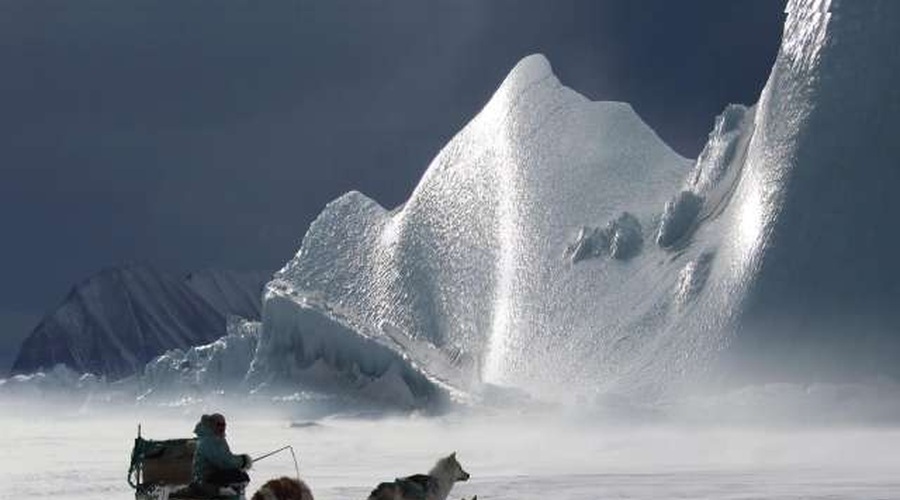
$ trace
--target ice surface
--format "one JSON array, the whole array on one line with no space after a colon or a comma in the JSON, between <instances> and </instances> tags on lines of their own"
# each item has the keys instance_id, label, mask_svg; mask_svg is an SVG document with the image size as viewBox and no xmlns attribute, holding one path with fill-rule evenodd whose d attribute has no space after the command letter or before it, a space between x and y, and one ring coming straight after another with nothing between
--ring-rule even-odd
<instances>
[{"instance_id":1,"label":"ice surface","mask_svg":"<svg viewBox=\"0 0 900 500\"><path fill-rule=\"evenodd\" d=\"M196 346L187 350L173 349L153 359L145 367L138 380L141 399L158 398L168 398L174 395L196 395L201 397L209 392L238 389L246 376L255 355L261 326L260 322L252 322L236 316L229 316L227 326L228 334L209 344Z\"/></svg>"},{"instance_id":2,"label":"ice surface","mask_svg":"<svg viewBox=\"0 0 900 500\"><path fill-rule=\"evenodd\" d=\"M258 415L252 418L229 414L229 440L232 450L257 455L290 444L297 450L301 476L308 482L317 500L364 498L378 482L427 470L439 456L455 451L471 479L454 487L449 498L538 499L594 500L598 498L626 498L640 500L682 498L728 500L749 499L805 499L864 498L897 499L900 486L897 475L900 433L891 429L833 429L810 427L801 430L648 426L626 428L520 418L352 420L328 419L297 427L285 420ZM2 451L11 457L0 470L5 498L51 498L58 500L126 499L133 496L124 478L137 423L141 422L143 435L150 438L188 437L197 416L149 416L142 413L35 416L25 419L3 414L0 421L5 433ZM284 454L255 463L249 489L251 493L269 478L294 474L293 462Z\"/></svg>"},{"instance_id":3,"label":"ice surface","mask_svg":"<svg viewBox=\"0 0 900 500\"><path fill-rule=\"evenodd\" d=\"M565 255L574 263L584 259L607 255L616 259L629 259L639 252L643 244L642 228L637 218L627 212L623 212L615 219L609 222L603 229L582 227L575 241L565 249Z\"/></svg>"},{"instance_id":4,"label":"ice surface","mask_svg":"<svg viewBox=\"0 0 900 500\"><path fill-rule=\"evenodd\" d=\"M367 331L364 325L354 325L351 318L342 318L337 311L330 311L322 305L288 295L276 296L276 291L270 289L264 312L264 322L269 333L262 338L249 378L252 385L265 387L269 391L291 391L298 387L364 398L375 403L385 403L409 409L440 404L447 395L441 391L438 381L430 380L407 359L402 358L400 352L381 331Z\"/></svg>"},{"instance_id":5,"label":"ice surface","mask_svg":"<svg viewBox=\"0 0 900 500\"><path fill-rule=\"evenodd\" d=\"M692 191L700 196L709 196L718 200L722 196L714 196L718 188L732 186L733 182L725 178L730 174L740 173L740 168L731 168L743 161L740 157L746 148L746 141L742 140L749 136L749 132L753 133L753 123L754 111L741 105L731 104L716 118L713 130L710 133L706 145L698 158L693 172L689 178L689 184Z\"/></svg>"},{"instance_id":6,"label":"ice surface","mask_svg":"<svg viewBox=\"0 0 900 500\"><path fill-rule=\"evenodd\" d=\"M703 199L699 196L690 191L680 191L673 199L667 202L662 216L656 241L662 247L670 247L689 236L689 232L695 223L703 204Z\"/></svg>"}]
</instances>

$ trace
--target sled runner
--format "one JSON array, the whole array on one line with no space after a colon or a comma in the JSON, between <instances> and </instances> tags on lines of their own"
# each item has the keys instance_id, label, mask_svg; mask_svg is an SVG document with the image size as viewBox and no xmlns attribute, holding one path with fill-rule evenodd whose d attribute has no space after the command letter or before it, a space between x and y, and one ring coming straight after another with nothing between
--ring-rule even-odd
<instances>
[{"instance_id":1,"label":"sled runner","mask_svg":"<svg viewBox=\"0 0 900 500\"><path fill-rule=\"evenodd\" d=\"M196 439L190 438L162 440L152 440L143 438L138 427L138 436L135 438L128 475L128 483L135 491L135 500L206 500L210 499L223 500L245 500L243 484L237 484L211 491L191 485L192 464L196 446Z\"/></svg>"}]
</instances>

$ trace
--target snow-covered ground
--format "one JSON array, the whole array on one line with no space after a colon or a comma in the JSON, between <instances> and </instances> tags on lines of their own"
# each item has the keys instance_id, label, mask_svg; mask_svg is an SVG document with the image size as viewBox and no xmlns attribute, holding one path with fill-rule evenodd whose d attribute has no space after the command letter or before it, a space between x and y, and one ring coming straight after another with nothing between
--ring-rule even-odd
<instances>
[{"instance_id":1,"label":"snow-covered ground","mask_svg":"<svg viewBox=\"0 0 900 500\"><path fill-rule=\"evenodd\" d=\"M229 424L229 439L235 451L258 455L290 443L298 453L301 473L319 500L363 498L380 481L429 469L436 459L455 450L472 479L454 488L451 499L476 494L482 499L627 499L694 498L725 499L900 498L900 428L797 428L653 426L603 426L576 419L516 416L471 416L356 419L330 418L313 423L272 416L254 418L235 414ZM144 437L161 438L188 436L195 416L126 410L113 416L97 411L71 416L46 411L0 416L4 437L0 442L2 498L46 498L73 500L131 498L126 478L130 450L138 422L142 423ZM279 454L255 464L251 491L271 477L294 474L290 454Z\"/></svg>"}]
</instances>

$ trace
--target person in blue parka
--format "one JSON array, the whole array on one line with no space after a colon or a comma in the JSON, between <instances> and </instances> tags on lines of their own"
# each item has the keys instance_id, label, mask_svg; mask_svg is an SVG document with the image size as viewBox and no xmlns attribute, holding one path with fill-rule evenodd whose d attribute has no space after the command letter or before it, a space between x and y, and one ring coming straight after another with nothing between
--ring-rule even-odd
<instances>
[{"instance_id":1,"label":"person in blue parka","mask_svg":"<svg viewBox=\"0 0 900 500\"><path fill-rule=\"evenodd\" d=\"M239 484L246 485L250 479L246 472L253 463L249 455L232 453L225 438L226 423L223 415L217 413L203 416L193 429L198 439L193 460L192 477L194 485L206 489Z\"/></svg>"}]
</instances>

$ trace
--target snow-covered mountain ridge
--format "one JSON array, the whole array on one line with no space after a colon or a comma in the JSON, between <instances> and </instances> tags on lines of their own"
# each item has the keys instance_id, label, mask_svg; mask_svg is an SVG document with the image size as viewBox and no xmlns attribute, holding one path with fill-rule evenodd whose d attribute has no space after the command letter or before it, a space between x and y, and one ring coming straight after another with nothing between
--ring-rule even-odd
<instances>
[{"instance_id":1,"label":"snow-covered mountain ridge","mask_svg":"<svg viewBox=\"0 0 900 500\"><path fill-rule=\"evenodd\" d=\"M73 370L114 377L122 377L141 371L149 360L169 349L178 348L185 349L215 340L226 333L226 316L232 314L259 320L261 290L269 273L238 273L227 271L206 271L194 273L183 279L153 269L147 266L134 264L104 270L76 285L59 307L45 317L24 342L12 368L12 373L28 373L62 364Z\"/></svg>"}]
</instances>

